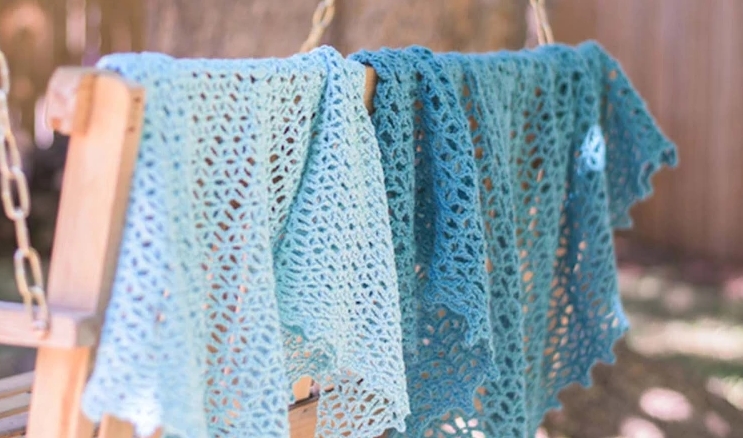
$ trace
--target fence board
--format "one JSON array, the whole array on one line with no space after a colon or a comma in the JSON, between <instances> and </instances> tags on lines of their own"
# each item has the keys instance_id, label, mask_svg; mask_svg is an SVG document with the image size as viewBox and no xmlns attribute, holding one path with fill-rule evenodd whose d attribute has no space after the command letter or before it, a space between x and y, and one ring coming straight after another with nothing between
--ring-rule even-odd
<instances>
[{"instance_id":1,"label":"fence board","mask_svg":"<svg viewBox=\"0 0 743 438\"><path fill-rule=\"evenodd\" d=\"M666 133L679 145L680 165L676 171L660 173L654 180L655 192L653 198L632 211L636 221L634 234L639 238L691 255L733 261L743 260L743 153L743 61L743 2L739 0L554 0L552 4L552 23L557 40L572 43L595 38L619 59Z\"/></svg>"}]
</instances>

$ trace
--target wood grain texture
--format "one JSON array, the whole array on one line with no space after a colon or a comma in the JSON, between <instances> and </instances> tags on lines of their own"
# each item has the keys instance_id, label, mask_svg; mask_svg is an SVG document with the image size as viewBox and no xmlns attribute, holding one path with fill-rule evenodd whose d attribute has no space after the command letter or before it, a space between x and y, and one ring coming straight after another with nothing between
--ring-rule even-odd
<instances>
[{"instance_id":1,"label":"wood grain texture","mask_svg":"<svg viewBox=\"0 0 743 438\"><path fill-rule=\"evenodd\" d=\"M107 305L117 257L141 127L144 99L142 88L111 75L97 75L90 98L77 101L76 112L90 113L90 125L85 133L72 135L65 171L62 194L50 269L48 299L51 308L63 307L82 312L91 312L101 316ZM80 398L89 373L93 357L93 349L81 347L72 349L40 348L38 353L28 429L29 438L79 438L93 436L93 424L80 412Z\"/></svg>"},{"instance_id":2,"label":"wood grain texture","mask_svg":"<svg viewBox=\"0 0 743 438\"><path fill-rule=\"evenodd\" d=\"M316 412L317 410L317 399L296 405L289 413L290 429L290 438L313 438L317 420Z\"/></svg>"},{"instance_id":3,"label":"wood grain texture","mask_svg":"<svg viewBox=\"0 0 743 438\"><path fill-rule=\"evenodd\" d=\"M660 172L653 180L655 191L652 198L634 209L635 227L633 234L643 240L689 256L710 258L730 262L743 261L743 171L743 122L743 27L743 2L736 0L554 0L552 11L552 23L557 40L573 44L586 39L596 39L620 61L665 133L678 145L680 164L676 170Z\"/></svg>"}]
</instances>

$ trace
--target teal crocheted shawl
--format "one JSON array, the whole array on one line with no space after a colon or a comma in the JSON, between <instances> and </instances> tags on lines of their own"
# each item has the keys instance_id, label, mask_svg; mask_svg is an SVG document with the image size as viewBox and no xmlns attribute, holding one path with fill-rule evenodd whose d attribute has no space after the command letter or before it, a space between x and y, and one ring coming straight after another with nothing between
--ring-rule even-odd
<instances>
[{"instance_id":1,"label":"teal crocheted shawl","mask_svg":"<svg viewBox=\"0 0 743 438\"><path fill-rule=\"evenodd\" d=\"M160 427L173 437L288 437L287 411L293 382L308 374L331 391L321 395L316 436L373 438L390 428L395 436L420 437L531 438L562 387L574 382L589 384L589 370L596 361L612 362L611 345L628 329L617 289L612 229L630 226L629 207L650 194L650 178L661 166L676 164L676 149L659 131L618 64L594 42L575 47L556 45L525 51L474 55L434 53L419 47L358 53L345 60L330 47L285 59L243 60L178 60L154 53L107 56L99 65L142 83L148 92L144 126L117 273L94 370L84 395L84 411L95 420L108 413L133 422L142 436ZM371 119L363 106L364 64L373 65L379 77Z\"/></svg>"},{"instance_id":2,"label":"teal crocheted shawl","mask_svg":"<svg viewBox=\"0 0 743 438\"><path fill-rule=\"evenodd\" d=\"M407 419L409 437L533 437L547 410L558 407L557 392L570 383L590 384L589 370L596 361L613 362L612 345L628 329L618 293L612 230L632 225L627 211L634 203L650 194L650 176L662 165L676 165L676 148L662 135L617 62L597 44L590 41L575 48L557 44L532 50L477 55L435 54L421 47L358 53L351 58L373 66L379 75L373 120L382 154L401 299L405 358L412 415Z\"/></svg>"},{"instance_id":3,"label":"teal crocheted shawl","mask_svg":"<svg viewBox=\"0 0 743 438\"><path fill-rule=\"evenodd\" d=\"M93 373L83 397L84 411L95 420L108 413L133 422L139 434L147 437L160 425L170 437L289 437L287 410L291 400L291 384L307 374L334 391L320 401L318 431L321 436L378 436L387 428L404 429L404 418L409 412L401 344L399 300L379 150L363 99L364 66L346 60L329 47L285 60L176 60L160 54L123 54L106 57L98 64L143 84L147 92L143 131L114 285Z\"/></svg>"}]
</instances>

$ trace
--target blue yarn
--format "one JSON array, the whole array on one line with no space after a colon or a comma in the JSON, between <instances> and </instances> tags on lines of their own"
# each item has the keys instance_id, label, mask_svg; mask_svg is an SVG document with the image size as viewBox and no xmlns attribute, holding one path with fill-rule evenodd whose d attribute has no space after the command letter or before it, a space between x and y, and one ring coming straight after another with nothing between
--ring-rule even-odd
<instances>
[{"instance_id":1,"label":"blue yarn","mask_svg":"<svg viewBox=\"0 0 743 438\"><path fill-rule=\"evenodd\" d=\"M177 60L161 54L121 54L105 57L99 64L143 85L147 91L144 125L114 285L92 377L84 392L83 411L97 421L106 413L132 422L141 436L149 436L160 425L172 437L289 437L288 411L292 384L306 374L335 391L320 398L317 436L377 436L390 427L404 431L404 418L409 412L402 355L398 289L379 151L363 100L364 66L342 58L334 49L323 48L287 59L243 60Z\"/></svg>"},{"instance_id":2,"label":"blue yarn","mask_svg":"<svg viewBox=\"0 0 743 438\"><path fill-rule=\"evenodd\" d=\"M453 53L435 54L421 47L356 53L351 58L374 67L378 75L373 120L382 154L401 299L404 349L412 414L408 419L407 437L532 437L547 410L558 407L557 393L574 381L588 386L590 369L596 361L613 362L612 345L628 329L617 288L612 229L630 226L629 207L650 194L650 176L663 165L676 165L676 148L661 134L620 67L597 43L589 42L573 48L558 44L527 51L472 55Z\"/></svg>"}]
</instances>

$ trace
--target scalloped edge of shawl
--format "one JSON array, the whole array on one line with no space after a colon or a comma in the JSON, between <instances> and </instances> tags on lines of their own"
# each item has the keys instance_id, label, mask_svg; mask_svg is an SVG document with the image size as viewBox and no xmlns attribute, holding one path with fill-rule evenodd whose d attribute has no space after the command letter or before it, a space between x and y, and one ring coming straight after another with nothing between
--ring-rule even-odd
<instances>
[{"instance_id":1,"label":"scalloped edge of shawl","mask_svg":"<svg viewBox=\"0 0 743 438\"><path fill-rule=\"evenodd\" d=\"M370 429L372 433L371 436L374 437L383 436L388 431L394 430L401 434L406 433L406 420L412 413L408 402L405 409L396 420L384 423L375 420L376 426ZM321 403L324 396L329 396L328 392L321 389L318 399L318 412L316 412L318 423L315 430L315 435L316 437L320 421L319 412L319 403ZM311 375L307 375L316 382L320 381ZM292 387L296 382L292 382Z\"/></svg>"},{"instance_id":2,"label":"scalloped edge of shawl","mask_svg":"<svg viewBox=\"0 0 743 438\"><path fill-rule=\"evenodd\" d=\"M293 379L286 377L289 382L288 396L289 404L297 402L292 389L302 378L309 377L315 382L320 382L344 369L351 373L367 384L363 385L368 389L377 389L377 391L369 391L386 399L392 399L393 391L385 390L385 386L378 384L369 384L377 379L369 379L367 373L362 373L354 366L341 366L337 352L322 336L314 337L308 337L303 326L297 324L281 323L282 329L303 337L307 340L311 340L317 344L317 349L329 358L329 367L325 372L319 371L309 372ZM402 433L406 433L406 418L411 415L407 389L404 394L406 400L404 408L400 414L400 418L396 421L391 421L385 424L377 421L377 427L370 429L374 432L371 436L382 436L386 431L394 429ZM318 410L324 396L328 395L327 391L321 388L318 399ZM404 385L407 385L407 376L403 370ZM321 420L319 413L316 413L318 424Z\"/></svg>"},{"instance_id":3,"label":"scalloped edge of shawl","mask_svg":"<svg viewBox=\"0 0 743 438\"><path fill-rule=\"evenodd\" d=\"M618 230L632 229L633 223L630 211L637 204L650 198L654 192L652 180L657 173L665 168L676 168L679 162L676 144L663 136L662 146L656 149L653 154L644 160L641 165L642 170L639 174L637 183L640 191L632 201L622 206L621 211L617 214L613 229ZM622 323L614 335L604 345L599 355L592 360L583 376L574 382L586 389L591 388L594 384L593 371L597 364L613 365L617 362L614 350L617 343L625 338L630 329L630 325L622 308L623 316ZM553 411L561 411L564 407L557 396L570 384L566 384L557 388L553 395L545 400L539 421L541 423L548 412Z\"/></svg>"},{"instance_id":4,"label":"scalloped edge of shawl","mask_svg":"<svg viewBox=\"0 0 743 438\"><path fill-rule=\"evenodd\" d=\"M615 365L617 358L614 349L618 342L625 338L630 328L630 325L622 310L623 316L621 325L616 329L616 333L607 341L601 349L601 354L596 357L592 360L581 378L570 383L557 387L556 391L550 397L545 400L538 424L542 423L546 414L552 411L560 412L564 407L558 397L563 390L574 383L585 389L593 387L594 383L593 369L599 364L610 365ZM536 430L530 432L536 433Z\"/></svg>"},{"instance_id":5,"label":"scalloped edge of shawl","mask_svg":"<svg viewBox=\"0 0 743 438\"><path fill-rule=\"evenodd\" d=\"M662 143L663 146L654 151L653 155L644 160L640 166L642 170L639 174L636 182L640 190L636 197L621 207L620 211L616 214L614 223L612 225L613 229L618 230L627 230L632 228L634 224L632 217L630 213L632 208L638 204L648 199L654 194L653 177L659 172L665 168L673 169L677 167L679 162L677 146L671 141L664 137Z\"/></svg>"}]
</instances>

